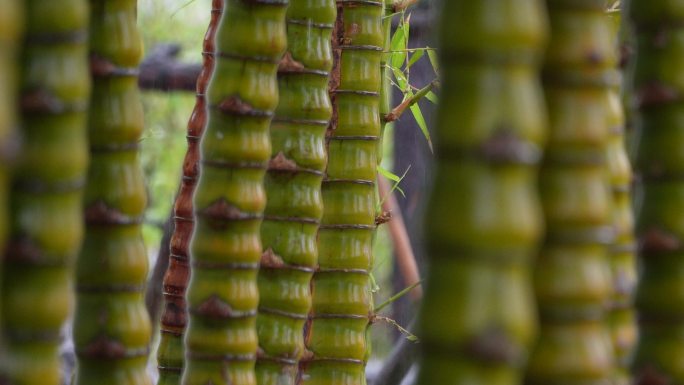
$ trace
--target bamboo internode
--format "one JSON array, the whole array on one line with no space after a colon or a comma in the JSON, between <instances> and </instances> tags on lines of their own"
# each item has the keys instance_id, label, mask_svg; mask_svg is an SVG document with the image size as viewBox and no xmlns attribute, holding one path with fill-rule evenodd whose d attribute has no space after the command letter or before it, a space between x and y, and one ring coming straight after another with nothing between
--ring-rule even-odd
<instances>
[{"instance_id":1,"label":"bamboo internode","mask_svg":"<svg viewBox=\"0 0 684 385\"><path fill-rule=\"evenodd\" d=\"M207 108L205 95L214 66L215 36L223 9L223 0L212 0L211 19L203 41L203 66L196 85L196 104L188 123L187 134L188 147L183 164L181 185L174 206L174 229L170 243L169 265L163 281L164 306L160 322L161 337L157 355L159 374L158 385L180 385L185 359L185 351L183 343L187 321L187 309L185 297L190 273L190 241L194 227L193 198L200 171L200 143L207 121Z\"/></svg>"},{"instance_id":2,"label":"bamboo internode","mask_svg":"<svg viewBox=\"0 0 684 385\"><path fill-rule=\"evenodd\" d=\"M152 382L146 372L152 326L144 304L144 289L148 268L147 256L141 233L143 215L146 205L145 188L139 158L139 142L143 129L143 114L137 82L137 67L142 55L142 43L136 22L137 6L136 0L90 0L90 71L93 82L93 92L90 103L89 130L91 164L89 169L84 202L85 212L86 236L78 262L77 279L78 302L74 323L74 341L78 362L74 380L77 385L99 384L104 385L125 384L148 385Z\"/></svg>"}]
</instances>

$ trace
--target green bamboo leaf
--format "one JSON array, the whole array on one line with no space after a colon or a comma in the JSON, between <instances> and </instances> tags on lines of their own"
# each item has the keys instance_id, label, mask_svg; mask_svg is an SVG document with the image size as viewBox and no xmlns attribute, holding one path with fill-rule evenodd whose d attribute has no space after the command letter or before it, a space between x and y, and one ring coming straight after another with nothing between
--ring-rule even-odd
<instances>
[{"instance_id":1,"label":"green bamboo leaf","mask_svg":"<svg viewBox=\"0 0 684 385\"><path fill-rule=\"evenodd\" d=\"M416 50L413 54L411 54L407 67L409 68L411 67L419 60L425 55L425 49L418 49L420 50Z\"/></svg>"},{"instance_id":2,"label":"green bamboo leaf","mask_svg":"<svg viewBox=\"0 0 684 385\"><path fill-rule=\"evenodd\" d=\"M409 92L410 92L410 86L408 80L405 75L400 69L393 67L391 67L392 72L396 80L397 85L401 92L405 94Z\"/></svg>"},{"instance_id":3,"label":"green bamboo leaf","mask_svg":"<svg viewBox=\"0 0 684 385\"><path fill-rule=\"evenodd\" d=\"M426 48L428 55L430 61L434 72L439 75L439 60L438 62L437 52L429 47L426 47Z\"/></svg>"},{"instance_id":4,"label":"green bamboo leaf","mask_svg":"<svg viewBox=\"0 0 684 385\"><path fill-rule=\"evenodd\" d=\"M433 146L429 131L423 115L419 105L414 103L410 108L414 118L419 126L421 131L426 139L428 143L431 152L433 152Z\"/></svg>"}]
</instances>

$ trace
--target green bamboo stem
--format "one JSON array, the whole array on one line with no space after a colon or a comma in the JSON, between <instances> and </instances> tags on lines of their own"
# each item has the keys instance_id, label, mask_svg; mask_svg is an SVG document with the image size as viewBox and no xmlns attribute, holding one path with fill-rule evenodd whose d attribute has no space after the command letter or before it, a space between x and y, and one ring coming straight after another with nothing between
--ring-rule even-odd
<instances>
[{"instance_id":1,"label":"green bamboo stem","mask_svg":"<svg viewBox=\"0 0 684 385\"><path fill-rule=\"evenodd\" d=\"M526 384L609 384L615 373L613 349L606 317L613 290L609 248L614 239L614 220L621 220L620 226L629 227L629 220L617 216L617 208L630 210L622 204L614 206L609 175L613 172L613 181L623 187L628 176L611 169L606 155L611 148L611 129L619 125L610 107L613 100L614 87L618 85L617 58L611 23L605 15L605 0L588 0L574 3L566 0L547 0L551 24L551 37L543 73L546 98L551 123L549 141L540 176L540 187L548 233L536 265L535 286L541 323L540 338L531 358L526 380ZM626 230L620 228L620 233L627 239Z\"/></svg>"},{"instance_id":2,"label":"green bamboo stem","mask_svg":"<svg viewBox=\"0 0 684 385\"><path fill-rule=\"evenodd\" d=\"M141 234L142 220L146 203L145 189L138 151L143 125L142 109L137 82L137 69L142 53L142 44L136 24L137 0L90 0L91 25L90 34L90 70L93 81L93 94L90 102L89 131L91 164L89 169L84 202L86 230L84 245L78 260L77 277L77 309L74 321L74 341L78 362L74 382L78 385L121 385L125 384L148 385L152 381L145 373L152 327L144 303L144 289L148 268L147 257Z\"/></svg>"},{"instance_id":3,"label":"green bamboo stem","mask_svg":"<svg viewBox=\"0 0 684 385\"><path fill-rule=\"evenodd\" d=\"M189 321L185 338L186 365L182 381L183 385L227 384L256 385L256 378L254 369L258 344L256 322L258 301L257 274L262 253L260 227L266 202L263 180L271 154L269 131L272 116L278 103L277 68L286 46L286 27L285 18L288 2L284 0L226 0L216 36L216 56L215 69L207 89L208 123L201 142L201 172L194 199L196 226L191 242L191 277L187 294Z\"/></svg>"},{"instance_id":4,"label":"green bamboo stem","mask_svg":"<svg viewBox=\"0 0 684 385\"><path fill-rule=\"evenodd\" d=\"M200 141L207 123L207 111L205 95L209 80L214 68L214 46L215 36L223 9L223 0L212 0L211 19L203 41L203 67L197 81L197 92L194 110L189 120L187 134L188 147L183 164L181 185L174 206L174 229L170 242L170 253L169 264L163 282L164 306L160 322L160 341L157 356L159 374L158 385L180 385L185 361L185 351L183 343L187 321L187 309L185 297L190 273L190 241L194 227L193 203L192 199L199 176L200 160Z\"/></svg>"},{"instance_id":5,"label":"green bamboo stem","mask_svg":"<svg viewBox=\"0 0 684 385\"><path fill-rule=\"evenodd\" d=\"M4 250L9 230L9 197L11 166L16 154L17 143L18 105L17 97L18 57L18 51L23 25L23 2L18 0L0 0L0 84L4 85L0 90L0 250ZM2 355L2 333L0 333L0 355ZM0 262L0 283L2 280L2 262ZM4 371L0 363L0 376ZM0 312L0 326L2 323L2 316Z\"/></svg>"},{"instance_id":6,"label":"green bamboo stem","mask_svg":"<svg viewBox=\"0 0 684 385\"><path fill-rule=\"evenodd\" d=\"M638 189L640 203L637 208L637 231L640 247L639 253L641 272L635 303L639 313L639 340L634 365L636 383L641 385L652 384L684 384L684 366L680 358L684 353L684 283L681 272L684 267L684 225L681 214L684 207L684 160L681 149L684 144L684 125L682 121L684 110L684 82L681 76L681 65L684 61L684 2L678 1L631 0L629 14L636 32L636 53L633 80L633 89L638 105L639 120L636 128L638 132L637 155L635 166L640 182Z\"/></svg>"},{"instance_id":7,"label":"green bamboo stem","mask_svg":"<svg viewBox=\"0 0 684 385\"><path fill-rule=\"evenodd\" d=\"M272 155L265 181L267 201L261 232L263 251L258 279L260 301L257 326L260 351L256 367L257 385L295 385L299 362L305 353L304 328L312 303L310 284L318 260L317 235L323 211L321 185L326 167L325 136L333 112L328 92L329 75L333 62L331 47L331 36L336 14L335 0L290 0L287 16L288 50L279 66L278 75L280 101L271 125Z\"/></svg>"},{"instance_id":8,"label":"green bamboo stem","mask_svg":"<svg viewBox=\"0 0 684 385\"><path fill-rule=\"evenodd\" d=\"M546 135L546 117L538 69L547 30L543 1L534 0L500 0L494 1L451 0L443 2L440 12L440 66L442 90L436 129L436 179L426 217L426 230L429 256L428 273L417 334L421 340L421 356L417 385L512 385L520 383L526 361L537 331L537 322L531 283L532 261L541 238L543 226L539 199L536 189L538 167Z\"/></svg>"},{"instance_id":9,"label":"green bamboo stem","mask_svg":"<svg viewBox=\"0 0 684 385\"><path fill-rule=\"evenodd\" d=\"M612 339L616 362L616 370L613 381L615 385L631 385L630 365L637 339L636 313L634 307L634 296L637 282L636 259L636 248L634 232L634 218L632 204L632 167L626 150L625 129L625 111L622 105L621 86L610 88L607 98L609 138L608 137L607 158L613 201L613 212L612 221L615 237L609 252L612 276L612 285L613 289L608 318L611 329ZM617 51L619 47L619 22L612 20L613 28L613 48Z\"/></svg>"},{"instance_id":10,"label":"green bamboo stem","mask_svg":"<svg viewBox=\"0 0 684 385\"><path fill-rule=\"evenodd\" d=\"M53 0L28 0L14 5L23 6L26 20L21 67L22 73L19 81L21 122L19 132L22 139L22 148L17 160L10 195L10 236L4 255L4 273L2 292L3 335L6 349L2 361L6 383L20 385L61 385L60 332L73 307L72 281L74 262L82 241L82 206L83 186L87 168L86 109L91 85L87 71L87 34L88 22L87 3L82 0L64 0L56 6ZM0 28L11 28L15 20Z\"/></svg>"},{"instance_id":11,"label":"green bamboo stem","mask_svg":"<svg viewBox=\"0 0 684 385\"><path fill-rule=\"evenodd\" d=\"M319 265L312 282L313 292L313 304L305 335L306 345L311 354L302 360L298 384L321 385L365 384L365 368L370 349L367 332L373 312L369 271L372 265L372 243L375 231L376 169L381 128L379 98L382 85L380 65L382 59L384 39L382 20L384 10L382 1L363 1L337 0L337 18L333 32L333 54L335 59L331 76L330 91L333 108L333 118L326 134L328 165L322 186L324 213L318 237Z\"/></svg>"}]
</instances>

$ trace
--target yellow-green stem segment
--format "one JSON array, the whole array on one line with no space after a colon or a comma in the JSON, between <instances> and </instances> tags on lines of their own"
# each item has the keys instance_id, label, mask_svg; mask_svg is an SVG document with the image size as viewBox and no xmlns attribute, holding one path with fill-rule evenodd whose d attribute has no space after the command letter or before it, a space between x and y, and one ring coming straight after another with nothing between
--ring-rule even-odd
<instances>
[{"instance_id":1,"label":"yellow-green stem segment","mask_svg":"<svg viewBox=\"0 0 684 385\"><path fill-rule=\"evenodd\" d=\"M546 115L539 75L539 64L547 34L547 21L543 2L539 0L449 0L442 2L439 32L440 49L441 94L435 134L436 148L436 169L435 182L425 220L429 259L428 272L417 334L421 340L420 368L416 384L422 385L516 385L521 383L525 364L537 333L537 317L532 289L532 265L543 231L542 215L537 188L537 173L546 137Z\"/></svg>"},{"instance_id":2,"label":"yellow-green stem segment","mask_svg":"<svg viewBox=\"0 0 684 385\"><path fill-rule=\"evenodd\" d=\"M194 197L195 229L191 242L191 278L187 293L189 320L185 338L186 363L182 385L256 385L255 364L258 348L256 322L259 299L257 276L262 250L260 231L266 200L263 182L271 154L270 123L278 102L277 68L286 47L286 22L287 0L226 0L215 40L215 69L207 90L208 123L201 142L201 164L200 177Z\"/></svg>"},{"instance_id":3,"label":"yellow-green stem segment","mask_svg":"<svg viewBox=\"0 0 684 385\"><path fill-rule=\"evenodd\" d=\"M139 156L139 143L143 128L143 114L137 82L137 67L142 55L142 43L136 22L137 8L136 0L90 0L90 72L93 82L88 125L91 161L84 200L86 231L84 245L79 258L76 278L77 308L74 320L74 343L78 361L74 381L76 385L148 385L152 383L146 371L151 333L151 325L144 303L143 297L148 268L147 256L141 232L146 196Z\"/></svg>"},{"instance_id":4,"label":"yellow-green stem segment","mask_svg":"<svg viewBox=\"0 0 684 385\"><path fill-rule=\"evenodd\" d=\"M14 385L61 385L60 331L73 309L73 268L82 240L82 197L88 162L86 127L86 112L90 90L90 81L87 68L87 43L88 13L86 0L27 0L13 4L23 8L26 19L21 61L21 74L19 81L21 150L18 156L10 194L10 233L4 256L4 277L2 281L2 331L6 349L1 359L6 383ZM16 29L17 20L0 20L0 30ZM0 7L1 18L19 16L9 8ZM3 92L13 92L13 80L1 81ZM6 114L12 114L12 102L0 100L8 109ZM0 61L10 59L0 51Z\"/></svg>"}]
</instances>

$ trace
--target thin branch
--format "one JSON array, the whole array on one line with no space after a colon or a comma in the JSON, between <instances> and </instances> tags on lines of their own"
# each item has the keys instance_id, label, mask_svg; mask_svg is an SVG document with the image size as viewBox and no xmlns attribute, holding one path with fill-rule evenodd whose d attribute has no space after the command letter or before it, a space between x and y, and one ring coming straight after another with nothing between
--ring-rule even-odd
<instances>
[{"instance_id":1,"label":"thin branch","mask_svg":"<svg viewBox=\"0 0 684 385\"><path fill-rule=\"evenodd\" d=\"M407 286L417 285L414 289L409 291L411 298L415 300L422 298L422 289L419 284L420 282L420 276L416 260L399 206L395 197L391 192L391 187L385 178L379 177L378 180L380 195L384 197L383 210L393 213L392 218L388 224L393 243L399 269L404 281Z\"/></svg>"},{"instance_id":2,"label":"thin branch","mask_svg":"<svg viewBox=\"0 0 684 385\"><path fill-rule=\"evenodd\" d=\"M426 86L421 89L411 97L407 98L401 103L397 106L389 113L385 117L385 122L393 122L399 119L404 112L409 108L417 103L421 99L427 95L431 91L439 86L439 82L436 80L434 80Z\"/></svg>"}]
</instances>

